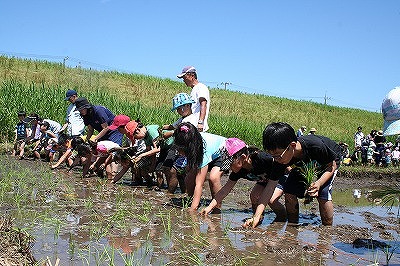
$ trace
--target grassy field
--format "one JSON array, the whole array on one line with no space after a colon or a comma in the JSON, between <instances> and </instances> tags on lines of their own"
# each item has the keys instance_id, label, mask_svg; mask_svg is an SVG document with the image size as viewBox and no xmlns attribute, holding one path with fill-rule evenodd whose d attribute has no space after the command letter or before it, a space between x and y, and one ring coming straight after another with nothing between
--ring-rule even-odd
<instances>
[{"instance_id":1,"label":"grassy field","mask_svg":"<svg viewBox=\"0 0 400 266\"><path fill-rule=\"evenodd\" d=\"M173 96L180 92L190 92L183 82L144 75L123 73L76 68L66 68L60 63L54 63L43 61L36 61L0 56L0 79L1 83L0 94L0 125L2 129L0 136L3 141L12 140L14 127L17 122L16 113L20 110L24 110L28 113L37 112L40 116L58 121L62 124L64 120L67 103L63 100L67 89L76 89L80 95L88 98L91 103L104 105L117 114L122 113L126 114L133 118L139 118L146 124L168 124L173 122L178 118L177 114L170 111ZM210 132L228 137L240 137L248 143L261 147L262 132L266 124L279 121L288 122L297 130L300 126L305 125L309 128L313 127L317 128L317 134L325 135L337 141L343 141L348 143L352 146L354 133L359 125L363 126L365 134L372 129L381 129L383 122L381 114L357 109L335 107L306 101L298 101L262 95L228 91L223 89L210 88L211 96L211 106L209 122L210 126ZM171 69L171 73L177 72Z\"/></svg>"}]
</instances>

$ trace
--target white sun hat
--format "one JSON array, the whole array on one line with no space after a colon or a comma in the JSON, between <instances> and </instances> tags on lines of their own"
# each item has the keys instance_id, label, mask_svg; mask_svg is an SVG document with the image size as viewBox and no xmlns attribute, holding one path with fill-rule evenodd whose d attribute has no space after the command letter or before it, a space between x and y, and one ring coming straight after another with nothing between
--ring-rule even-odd
<instances>
[{"instance_id":1,"label":"white sun hat","mask_svg":"<svg viewBox=\"0 0 400 266\"><path fill-rule=\"evenodd\" d=\"M383 135L386 136L400 134L400 87L396 87L387 94L382 103L382 112L384 121L383 130Z\"/></svg>"}]
</instances>

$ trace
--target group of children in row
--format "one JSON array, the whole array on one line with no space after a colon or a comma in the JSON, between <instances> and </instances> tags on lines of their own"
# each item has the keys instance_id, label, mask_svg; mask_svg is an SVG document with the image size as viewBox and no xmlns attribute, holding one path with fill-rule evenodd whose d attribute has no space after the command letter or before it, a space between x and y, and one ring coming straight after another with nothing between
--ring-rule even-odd
<instances>
[{"instance_id":1,"label":"group of children in row","mask_svg":"<svg viewBox=\"0 0 400 266\"><path fill-rule=\"evenodd\" d=\"M53 161L55 152L60 151L58 161L51 165L55 169L66 162L70 169L80 163L83 167L83 178L95 172L102 177L105 173L112 183L117 183L131 168L133 181L137 184L153 185L154 181L159 188L164 187L164 176L168 191L173 194L179 185L181 191L187 193L192 199L189 210L195 211L199 208L204 182L208 179L213 201L199 213L219 212L222 201L233 188L237 181L242 178L255 182L250 197L254 215L245 222L244 226L256 226L261 222L264 210L268 204L276 214L276 221L298 222L299 214L298 198L304 198L306 194L317 198L323 225L332 225L333 219L332 186L342 155L341 147L335 142L325 137L313 134L299 137L289 124L280 122L269 124L263 132L263 150L249 146L242 140L235 138L229 138L205 132L199 132L197 127L198 119L192 113L191 105L195 102L187 93L178 93L173 99L172 111L176 110L180 117L176 122L162 126L154 125L143 125L140 120L133 120L124 114L114 115L106 107L90 104L86 98L77 97L71 102L82 117L87 130L86 136L69 136L63 133L62 127L51 128L50 121L43 120L33 113L27 119L22 112L18 114L20 121L17 126L15 154L19 151L19 158L23 158L24 143L36 143L34 147L34 156L39 159L41 150L49 161ZM316 178L310 183L305 181L304 166L311 161L315 167ZM229 179L222 187L221 180L222 174L230 172ZM285 205L278 201L284 193ZM123 135L128 144L122 145ZM31 133L28 129L27 122L31 123ZM93 135L95 129L99 134Z\"/></svg>"}]
</instances>

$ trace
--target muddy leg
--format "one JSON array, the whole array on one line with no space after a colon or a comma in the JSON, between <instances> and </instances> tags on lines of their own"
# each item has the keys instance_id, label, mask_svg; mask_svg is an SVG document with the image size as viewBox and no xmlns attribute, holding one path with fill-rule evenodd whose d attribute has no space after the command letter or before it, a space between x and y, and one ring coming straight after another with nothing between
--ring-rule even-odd
<instances>
[{"instance_id":1,"label":"muddy leg","mask_svg":"<svg viewBox=\"0 0 400 266\"><path fill-rule=\"evenodd\" d=\"M261 194L264 189L264 186L257 184L253 187L253 188L250 194L250 198L252 206L252 210L253 214L254 214L256 210L259 203L259 199Z\"/></svg>"},{"instance_id":2,"label":"muddy leg","mask_svg":"<svg viewBox=\"0 0 400 266\"><path fill-rule=\"evenodd\" d=\"M169 168L164 168L164 171L166 178L168 188L168 192L172 194L174 193L178 185L178 181L176 169L173 167Z\"/></svg>"},{"instance_id":3,"label":"muddy leg","mask_svg":"<svg viewBox=\"0 0 400 266\"><path fill-rule=\"evenodd\" d=\"M196 174L196 170L190 170L192 171L188 172L185 178L185 181L186 191L189 197L192 197L194 193L195 186Z\"/></svg>"},{"instance_id":4,"label":"muddy leg","mask_svg":"<svg viewBox=\"0 0 400 266\"><path fill-rule=\"evenodd\" d=\"M287 214L288 222L291 223L298 223L299 219L299 203L296 195L290 194L285 193L285 203Z\"/></svg>"},{"instance_id":5,"label":"muddy leg","mask_svg":"<svg viewBox=\"0 0 400 266\"><path fill-rule=\"evenodd\" d=\"M283 194L283 190L279 188L275 188L274 192L270 200L269 205L276 215L276 217L274 220L274 222L286 222L287 220L287 215L285 206L279 201L279 200Z\"/></svg>"},{"instance_id":6,"label":"muddy leg","mask_svg":"<svg viewBox=\"0 0 400 266\"><path fill-rule=\"evenodd\" d=\"M214 198L216 194L221 188L221 177L223 173L220 169L219 167L213 167L210 172L209 177L209 184L211 192L212 198ZM221 206L221 204L219 204L215 207L220 208Z\"/></svg>"},{"instance_id":7,"label":"muddy leg","mask_svg":"<svg viewBox=\"0 0 400 266\"><path fill-rule=\"evenodd\" d=\"M333 223L333 205L332 201L325 200L321 199L318 198L319 208L320 213L322 222L323 225L327 226L331 226Z\"/></svg>"}]
</instances>

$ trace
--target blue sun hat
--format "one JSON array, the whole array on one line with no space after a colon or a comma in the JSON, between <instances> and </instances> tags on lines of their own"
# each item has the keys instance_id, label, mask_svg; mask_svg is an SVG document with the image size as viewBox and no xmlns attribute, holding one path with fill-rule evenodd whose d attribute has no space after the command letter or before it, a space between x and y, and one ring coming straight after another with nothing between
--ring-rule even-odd
<instances>
[{"instance_id":1,"label":"blue sun hat","mask_svg":"<svg viewBox=\"0 0 400 266\"><path fill-rule=\"evenodd\" d=\"M178 93L173 97L172 102L173 107L172 107L171 111L174 111L179 107L186 104L191 104L196 102L191 98L191 97L189 94L185 93Z\"/></svg>"},{"instance_id":2,"label":"blue sun hat","mask_svg":"<svg viewBox=\"0 0 400 266\"><path fill-rule=\"evenodd\" d=\"M387 94L382 103L382 112L384 121L383 130L383 135L386 136L400 134L400 87L396 87Z\"/></svg>"}]
</instances>

